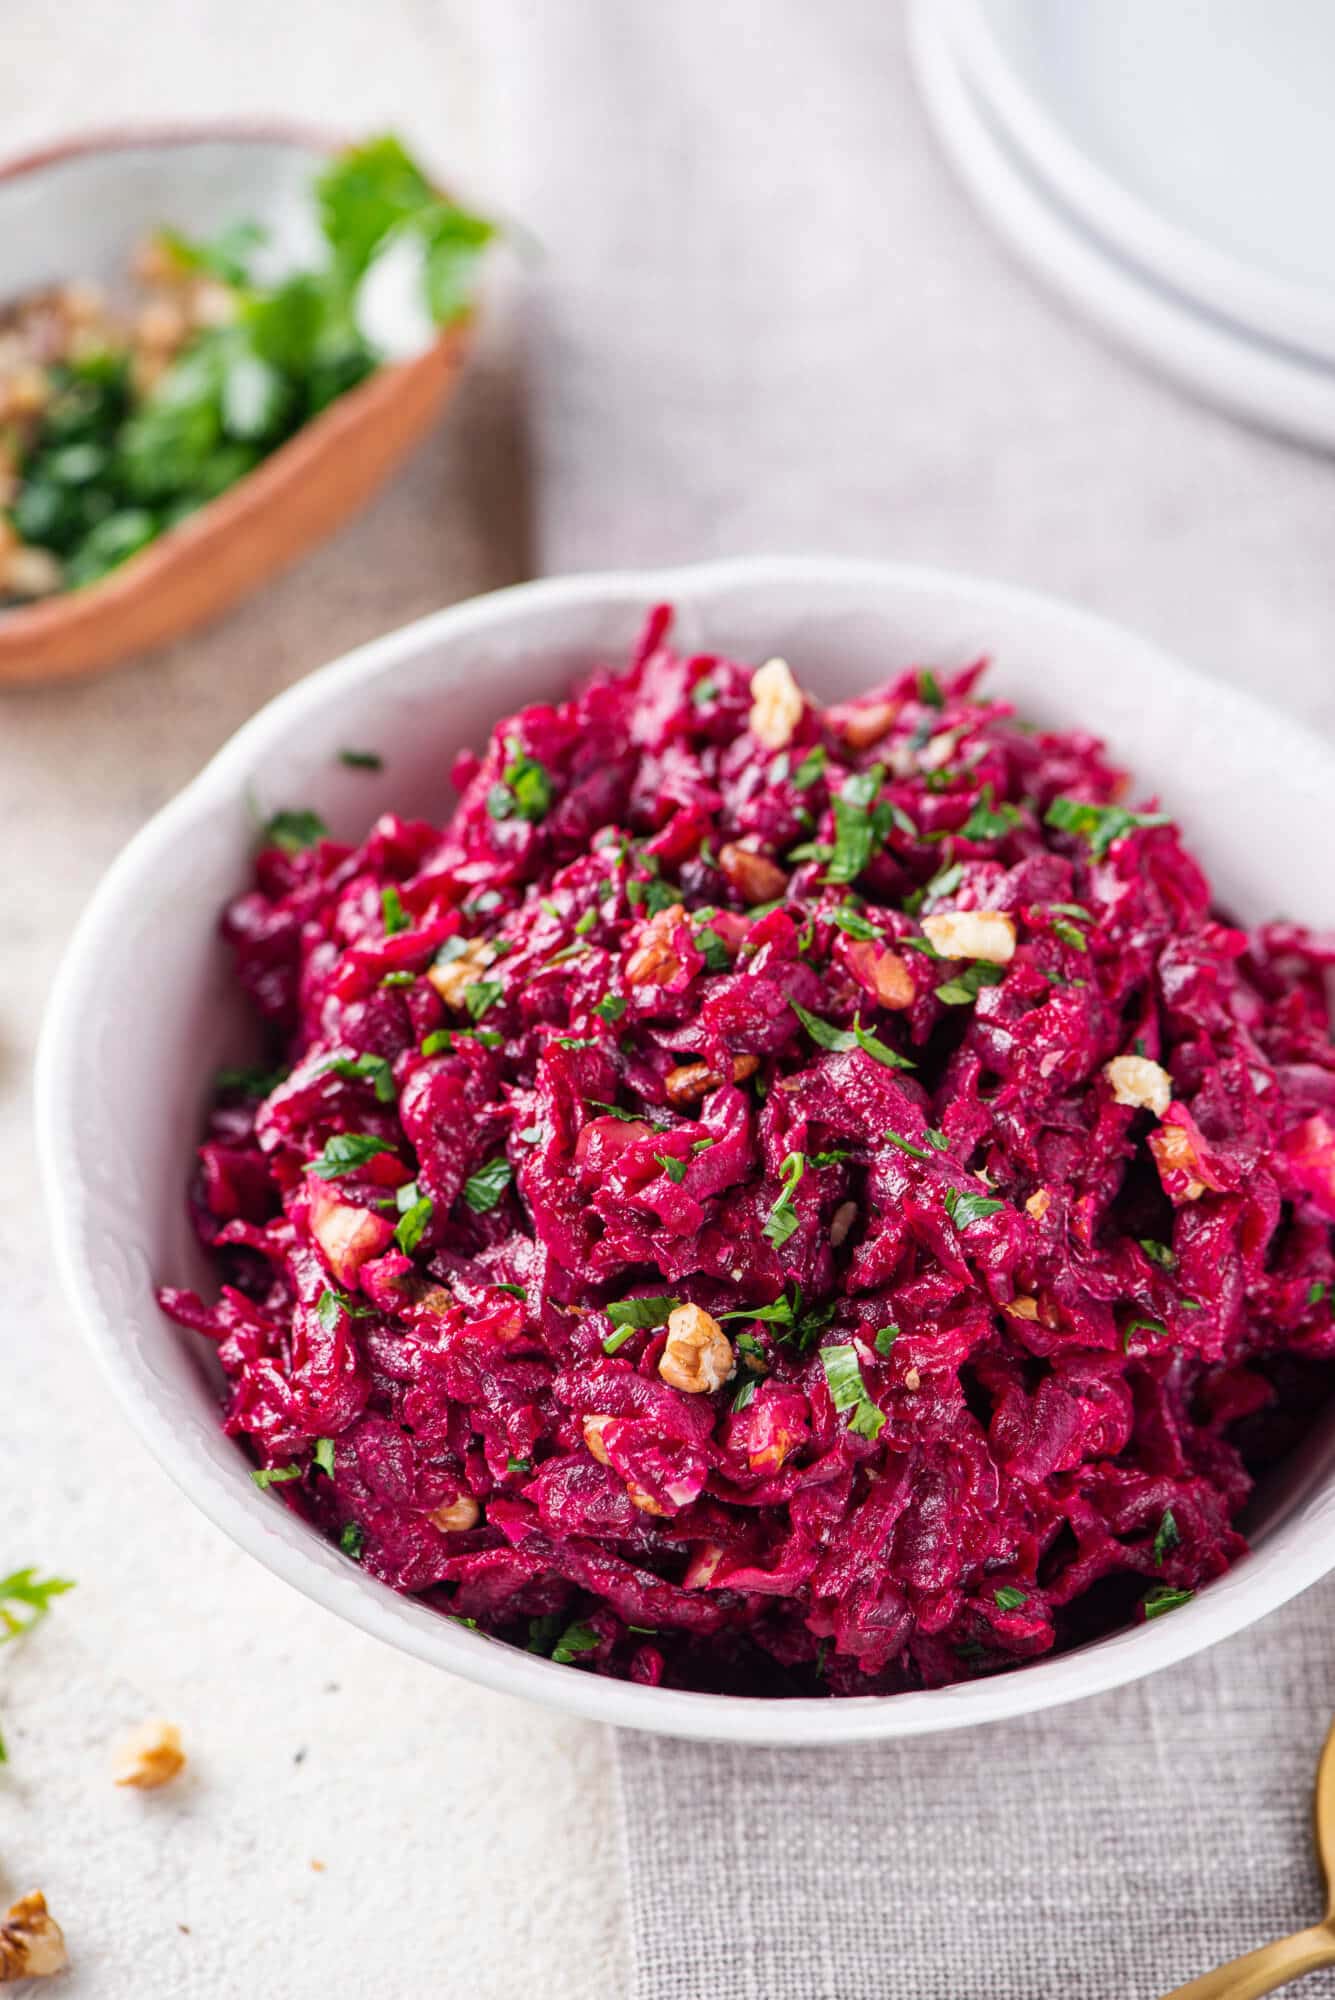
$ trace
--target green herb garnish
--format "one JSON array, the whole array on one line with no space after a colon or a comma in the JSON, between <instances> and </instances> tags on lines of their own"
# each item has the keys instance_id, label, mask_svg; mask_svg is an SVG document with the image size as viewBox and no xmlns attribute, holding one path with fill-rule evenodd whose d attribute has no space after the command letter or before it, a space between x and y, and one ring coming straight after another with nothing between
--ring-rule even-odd
<instances>
[{"instance_id":1,"label":"green herb garnish","mask_svg":"<svg viewBox=\"0 0 1335 2000\"><path fill-rule=\"evenodd\" d=\"M335 1179L354 1171L377 1155L393 1153L393 1149L386 1141L366 1134L345 1133L334 1135L328 1139L320 1156L310 1164L309 1171L318 1178Z\"/></svg>"},{"instance_id":2,"label":"green herb garnish","mask_svg":"<svg viewBox=\"0 0 1335 2000\"><path fill-rule=\"evenodd\" d=\"M1028 1601L1027 1593L1010 1586L1002 1586L994 1590L993 1594L995 1602L999 1609L1006 1611L1014 1611L1024 1608Z\"/></svg>"},{"instance_id":3,"label":"green herb garnish","mask_svg":"<svg viewBox=\"0 0 1335 2000\"><path fill-rule=\"evenodd\" d=\"M73 1580L59 1577L40 1578L34 1565L14 1571L0 1580L0 1644L8 1643L29 1631L48 1614L54 1598L76 1587Z\"/></svg>"},{"instance_id":4,"label":"green herb garnish","mask_svg":"<svg viewBox=\"0 0 1335 2000\"><path fill-rule=\"evenodd\" d=\"M255 1468L250 1472L254 1483L263 1490L274 1484L286 1483L300 1479L302 1475L302 1467L292 1465L279 1468Z\"/></svg>"},{"instance_id":5,"label":"green herb garnish","mask_svg":"<svg viewBox=\"0 0 1335 2000\"><path fill-rule=\"evenodd\" d=\"M328 837L328 828L318 814L310 810L279 810L265 823L261 836L262 845L278 848L289 854L295 854L315 846L319 841Z\"/></svg>"},{"instance_id":6,"label":"green herb garnish","mask_svg":"<svg viewBox=\"0 0 1335 2000\"><path fill-rule=\"evenodd\" d=\"M1153 1544L1153 1555L1156 1565L1161 1567L1168 1552L1180 1542L1180 1534L1171 1509L1166 1509L1161 1518Z\"/></svg>"},{"instance_id":7,"label":"green herb garnish","mask_svg":"<svg viewBox=\"0 0 1335 2000\"><path fill-rule=\"evenodd\" d=\"M854 1411L849 1428L865 1438L875 1440L885 1422L884 1414L867 1394L856 1347L850 1343L822 1348L820 1357L835 1408L841 1413L850 1409Z\"/></svg>"},{"instance_id":8,"label":"green herb garnish","mask_svg":"<svg viewBox=\"0 0 1335 2000\"><path fill-rule=\"evenodd\" d=\"M1144 1617L1148 1620L1162 1615L1190 1602L1195 1593L1188 1589L1178 1589L1165 1585L1156 1585L1143 1600Z\"/></svg>"},{"instance_id":9,"label":"green herb garnish","mask_svg":"<svg viewBox=\"0 0 1335 2000\"><path fill-rule=\"evenodd\" d=\"M479 1168L464 1182L463 1195L468 1206L476 1213L488 1213L498 1206L513 1178L513 1169L505 1156L496 1156Z\"/></svg>"},{"instance_id":10,"label":"green herb garnish","mask_svg":"<svg viewBox=\"0 0 1335 2000\"><path fill-rule=\"evenodd\" d=\"M1002 1210L1006 1206L1002 1200L952 1187L946 1190L944 1200L946 1210L955 1228L962 1232L978 1222Z\"/></svg>"},{"instance_id":11,"label":"green herb garnish","mask_svg":"<svg viewBox=\"0 0 1335 2000\"><path fill-rule=\"evenodd\" d=\"M606 1307L607 1315L613 1326L630 1330L654 1328L666 1324L671 1314L681 1303L678 1298L665 1295L647 1295L614 1302Z\"/></svg>"},{"instance_id":12,"label":"green herb garnish","mask_svg":"<svg viewBox=\"0 0 1335 2000\"><path fill-rule=\"evenodd\" d=\"M335 1074L347 1080L365 1082L372 1085L377 1100L384 1104L393 1104L396 1100L397 1094L390 1065L384 1057L364 1053L356 1058L331 1058L322 1063L317 1074Z\"/></svg>"},{"instance_id":13,"label":"green herb garnish","mask_svg":"<svg viewBox=\"0 0 1335 2000\"><path fill-rule=\"evenodd\" d=\"M316 1439L313 1454L314 1466L328 1476L333 1476L335 1468L334 1462L335 1440L331 1437L323 1436Z\"/></svg>"},{"instance_id":14,"label":"green herb garnish","mask_svg":"<svg viewBox=\"0 0 1335 2000\"><path fill-rule=\"evenodd\" d=\"M1046 825L1086 838L1095 860L1104 858L1113 844L1135 830L1171 824L1169 816L1161 813L1140 814L1116 805L1100 804L1059 796L1052 800L1045 815Z\"/></svg>"},{"instance_id":15,"label":"green herb garnish","mask_svg":"<svg viewBox=\"0 0 1335 2000\"><path fill-rule=\"evenodd\" d=\"M803 1175L806 1161L801 1153L789 1153L781 1163L780 1172L781 1191L763 1226L763 1234L774 1247L781 1248L797 1229L799 1219L791 1199Z\"/></svg>"},{"instance_id":16,"label":"green herb garnish","mask_svg":"<svg viewBox=\"0 0 1335 2000\"><path fill-rule=\"evenodd\" d=\"M384 761L380 754L374 751L345 748L338 752L339 762L349 768L378 772L384 768Z\"/></svg>"}]
</instances>

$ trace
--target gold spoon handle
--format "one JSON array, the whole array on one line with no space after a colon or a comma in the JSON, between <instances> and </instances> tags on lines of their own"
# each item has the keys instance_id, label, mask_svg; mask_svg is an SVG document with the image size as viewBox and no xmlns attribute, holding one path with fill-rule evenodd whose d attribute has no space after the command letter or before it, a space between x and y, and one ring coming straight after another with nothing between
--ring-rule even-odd
<instances>
[{"instance_id":1,"label":"gold spoon handle","mask_svg":"<svg viewBox=\"0 0 1335 2000\"><path fill-rule=\"evenodd\" d=\"M1335 1934L1324 1925L1317 1925L1247 1954L1171 1991L1163 2000L1254 2000L1313 1970L1335 1964Z\"/></svg>"}]
</instances>

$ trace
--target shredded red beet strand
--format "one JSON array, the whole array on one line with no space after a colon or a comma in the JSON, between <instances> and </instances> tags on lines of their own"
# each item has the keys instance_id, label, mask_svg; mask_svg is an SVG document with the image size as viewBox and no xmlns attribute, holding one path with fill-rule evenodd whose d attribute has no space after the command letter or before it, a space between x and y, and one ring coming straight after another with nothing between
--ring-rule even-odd
<instances>
[{"instance_id":1,"label":"shredded red beet strand","mask_svg":"<svg viewBox=\"0 0 1335 2000\"><path fill-rule=\"evenodd\" d=\"M977 692L978 667L947 681L908 671L860 700L821 710L782 668L673 653L659 609L626 673L599 672L567 703L526 708L453 769L462 798L444 828L385 815L356 849L332 841L310 814L281 814L224 926L240 979L269 1034L276 1074L222 1078L191 1199L225 1281L218 1304L166 1289L166 1311L214 1340L228 1381L225 1428L248 1441L264 1482L386 1584L579 1669L649 1683L768 1694L893 1692L993 1672L1179 1605L1245 1549L1237 1523L1256 1475L1293 1447L1326 1393L1334 1344L1335 1064L1325 983L1335 944L1283 923L1246 933L1214 911L1206 878L1162 813L1125 808L1125 781L1088 734L1031 732Z\"/></svg>"}]
</instances>

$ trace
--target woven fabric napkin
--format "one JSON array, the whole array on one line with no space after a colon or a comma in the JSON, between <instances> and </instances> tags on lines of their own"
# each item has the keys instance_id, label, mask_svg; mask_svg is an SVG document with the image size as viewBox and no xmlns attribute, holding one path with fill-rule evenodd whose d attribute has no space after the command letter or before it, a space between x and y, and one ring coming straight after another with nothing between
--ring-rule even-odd
<instances>
[{"instance_id":1,"label":"woven fabric napkin","mask_svg":"<svg viewBox=\"0 0 1335 2000\"><path fill-rule=\"evenodd\" d=\"M510 207L538 240L524 300L540 563L552 571L782 548L918 559L1029 580L1144 627L1212 670L1335 730L1331 466L1198 407L1109 352L1015 273L956 189L926 133L907 69L900 8L875 0L675 0L672 6L502 0L483 24L498 167ZM1213 1653L1134 1688L1032 1720L901 1746L786 1753L623 1738L619 1758L637 2000L1146 2000L1207 1967L1313 1919L1321 1906L1307 1820L1312 1769L1335 1702L1335 1589L1323 1588ZM1324 1974L1304 1990L1335 1995Z\"/></svg>"}]
</instances>

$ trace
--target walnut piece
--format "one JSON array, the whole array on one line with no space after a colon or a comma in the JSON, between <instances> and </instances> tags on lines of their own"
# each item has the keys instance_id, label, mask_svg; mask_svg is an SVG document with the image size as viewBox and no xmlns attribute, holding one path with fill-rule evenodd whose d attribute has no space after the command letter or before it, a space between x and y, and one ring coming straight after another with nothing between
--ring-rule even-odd
<instances>
[{"instance_id":1,"label":"walnut piece","mask_svg":"<svg viewBox=\"0 0 1335 2000\"><path fill-rule=\"evenodd\" d=\"M163 1718L149 1718L121 1740L115 1751L114 1780L117 1786L141 1789L154 1789L166 1784L182 1770L186 1761L178 1727Z\"/></svg>"},{"instance_id":2,"label":"walnut piece","mask_svg":"<svg viewBox=\"0 0 1335 2000\"><path fill-rule=\"evenodd\" d=\"M865 749L881 739L893 724L898 710L898 704L890 701L878 701L857 705L845 715L840 726L843 739L854 749Z\"/></svg>"},{"instance_id":3,"label":"walnut piece","mask_svg":"<svg viewBox=\"0 0 1335 2000\"><path fill-rule=\"evenodd\" d=\"M679 1109L697 1102L710 1092L720 1087L725 1079L703 1062L697 1061L674 1067L665 1077L665 1089L670 1105ZM753 1075L760 1067L760 1057L753 1055L737 1055L732 1060L732 1082L741 1082Z\"/></svg>"},{"instance_id":4,"label":"walnut piece","mask_svg":"<svg viewBox=\"0 0 1335 2000\"><path fill-rule=\"evenodd\" d=\"M779 751L789 745L803 712L804 698L786 662L780 658L773 658L758 668L752 676L750 686L752 705L748 720L751 733L766 748Z\"/></svg>"},{"instance_id":5,"label":"walnut piece","mask_svg":"<svg viewBox=\"0 0 1335 2000\"><path fill-rule=\"evenodd\" d=\"M846 945L847 958L861 984L874 993L880 1005L888 1010L900 1010L912 1005L917 991L912 974L905 960L897 953L870 941L854 941Z\"/></svg>"},{"instance_id":6,"label":"walnut piece","mask_svg":"<svg viewBox=\"0 0 1335 2000\"><path fill-rule=\"evenodd\" d=\"M1012 959L1016 945L1016 926L1013 918L1007 913L983 910L945 912L924 917L922 921L923 932L942 957L981 960L1002 965Z\"/></svg>"},{"instance_id":7,"label":"walnut piece","mask_svg":"<svg viewBox=\"0 0 1335 2000\"><path fill-rule=\"evenodd\" d=\"M673 1308L667 1323L667 1341L659 1362L659 1375L671 1386L688 1393L712 1393L721 1387L735 1371L736 1363L732 1345L719 1323L711 1314L691 1303Z\"/></svg>"},{"instance_id":8,"label":"walnut piece","mask_svg":"<svg viewBox=\"0 0 1335 2000\"><path fill-rule=\"evenodd\" d=\"M1028 1214L1036 1220L1041 1220L1051 1205L1052 1195L1046 1188L1038 1188L1026 1201L1024 1205Z\"/></svg>"},{"instance_id":9,"label":"walnut piece","mask_svg":"<svg viewBox=\"0 0 1335 2000\"><path fill-rule=\"evenodd\" d=\"M427 971L425 976L446 1006L461 1010L466 1004L465 997L467 990L483 977L483 967L480 962L481 940L472 940L466 952L446 962L433 964Z\"/></svg>"},{"instance_id":10,"label":"walnut piece","mask_svg":"<svg viewBox=\"0 0 1335 2000\"><path fill-rule=\"evenodd\" d=\"M842 1204L835 1211L830 1223L829 1240L832 1247L838 1248L846 1239L857 1217L857 1203L851 1200Z\"/></svg>"},{"instance_id":11,"label":"walnut piece","mask_svg":"<svg viewBox=\"0 0 1335 2000\"><path fill-rule=\"evenodd\" d=\"M1168 1072L1155 1061L1135 1055L1120 1055L1104 1065L1104 1074L1112 1088L1114 1100L1118 1104L1151 1110L1161 1120L1172 1101L1172 1080Z\"/></svg>"},{"instance_id":12,"label":"walnut piece","mask_svg":"<svg viewBox=\"0 0 1335 2000\"><path fill-rule=\"evenodd\" d=\"M665 983L681 970L680 962L672 948L672 933L685 914L683 904L674 904L652 916L646 925L639 941L627 959L624 972L626 983L633 985Z\"/></svg>"},{"instance_id":13,"label":"walnut piece","mask_svg":"<svg viewBox=\"0 0 1335 2000\"><path fill-rule=\"evenodd\" d=\"M43 1892L33 1891L16 1901L0 1924L0 1983L50 1976L65 1970L70 1963L60 1925L49 1915Z\"/></svg>"},{"instance_id":14,"label":"walnut piece","mask_svg":"<svg viewBox=\"0 0 1335 2000\"><path fill-rule=\"evenodd\" d=\"M583 1435L585 1444L596 1461L605 1466L611 1463L606 1447L602 1441L602 1431L607 1425L615 1420L612 1416L602 1414L586 1415L583 1420Z\"/></svg>"},{"instance_id":15,"label":"walnut piece","mask_svg":"<svg viewBox=\"0 0 1335 2000\"><path fill-rule=\"evenodd\" d=\"M476 1526L480 1517L480 1509L476 1498L468 1493L461 1493L452 1501L437 1506L428 1516L430 1523L443 1533L464 1532L470 1530Z\"/></svg>"},{"instance_id":16,"label":"walnut piece","mask_svg":"<svg viewBox=\"0 0 1335 2000\"><path fill-rule=\"evenodd\" d=\"M773 860L738 843L727 843L719 850L719 865L732 887L749 904L767 903L783 896L787 888L788 878L783 869Z\"/></svg>"}]
</instances>

